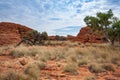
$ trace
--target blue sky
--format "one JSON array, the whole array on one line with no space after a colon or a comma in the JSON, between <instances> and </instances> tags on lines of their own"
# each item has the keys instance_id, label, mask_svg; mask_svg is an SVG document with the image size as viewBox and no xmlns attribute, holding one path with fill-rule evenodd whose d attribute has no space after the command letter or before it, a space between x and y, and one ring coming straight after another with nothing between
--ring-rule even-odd
<instances>
[{"instance_id":1,"label":"blue sky","mask_svg":"<svg viewBox=\"0 0 120 80\"><path fill-rule=\"evenodd\" d=\"M67 34L73 35L77 35L78 31L79 33L80 28L86 26L83 20L85 16L90 15L94 16L97 12L104 12L110 10L108 9L112 9L115 16L119 17L120 19L120 0L0 0L0 22L13 22L28 26L29 27L39 31L39 32L46 31L47 31L49 35L69 35Z\"/></svg>"}]
</instances>

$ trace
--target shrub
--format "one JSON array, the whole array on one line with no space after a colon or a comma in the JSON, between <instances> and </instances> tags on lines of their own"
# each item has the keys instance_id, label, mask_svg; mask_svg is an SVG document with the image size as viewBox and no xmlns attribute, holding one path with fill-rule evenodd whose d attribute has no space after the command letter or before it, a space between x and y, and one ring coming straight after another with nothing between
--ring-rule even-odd
<instances>
[{"instance_id":1,"label":"shrub","mask_svg":"<svg viewBox=\"0 0 120 80\"><path fill-rule=\"evenodd\" d=\"M0 75L0 80L31 80L30 77L27 76L21 73L19 73L15 71L9 71L5 73Z\"/></svg>"},{"instance_id":2,"label":"shrub","mask_svg":"<svg viewBox=\"0 0 120 80\"><path fill-rule=\"evenodd\" d=\"M115 69L113 65L111 64L103 64L102 67L106 70L111 71L115 71Z\"/></svg>"},{"instance_id":3,"label":"shrub","mask_svg":"<svg viewBox=\"0 0 120 80\"><path fill-rule=\"evenodd\" d=\"M12 46L4 46L0 47L0 55L3 55L5 53L3 52L7 50Z\"/></svg>"},{"instance_id":4,"label":"shrub","mask_svg":"<svg viewBox=\"0 0 120 80\"><path fill-rule=\"evenodd\" d=\"M38 66L39 65L37 65L33 63L29 63L26 67L24 71L24 73L31 77L32 79L36 79L37 80L39 76L39 72L40 70Z\"/></svg>"},{"instance_id":5,"label":"shrub","mask_svg":"<svg viewBox=\"0 0 120 80\"><path fill-rule=\"evenodd\" d=\"M89 64L88 63L88 60L86 59L82 59L77 62L78 64L78 66L85 65Z\"/></svg>"},{"instance_id":6,"label":"shrub","mask_svg":"<svg viewBox=\"0 0 120 80\"><path fill-rule=\"evenodd\" d=\"M46 64L44 62L40 61L39 62L35 62L35 63L39 68L41 70L45 68L46 66Z\"/></svg>"},{"instance_id":7,"label":"shrub","mask_svg":"<svg viewBox=\"0 0 120 80\"><path fill-rule=\"evenodd\" d=\"M12 51L11 51L9 55L13 56L14 57L23 57L25 53L24 53L20 51L21 52L14 50Z\"/></svg>"},{"instance_id":8,"label":"shrub","mask_svg":"<svg viewBox=\"0 0 120 80\"><path fill-rule=\"evenodd\" d=\"M68 64L64 66L63 71L64 72L68 72L72 74L78 74L77 69L77 65L73 63L74 64L70 63L72 64Z\"/></svg>"},{"instance_id":9,"label":"shrub","mask_svg":"<svg viewBox=\"0 0 120 80\"><path fill-rule=\"evenodd\" d=\"M85 80L96 80L96 77L94 76L89 76L84 79Z\"/></svg>"},{"instance_id":10,"label":"shrub","mask_svg":"<svg viewBox=\"0 0 120 80\"><path fill-rule=\"evenodd\" d=\"M14 57L22 57L29 53L29 49L27 47L23 46L20 46L11 51L9 55L13 56Z\"/></svg>"},{"instance_id":11,"label":"shrub","mask_svg":"<svg viewBox=\"0 0 120 80\"><path fill-rule=\"evenodd\" d=\"M91 72L95 73L99 73L105 71L103 67L99 64L95 63L95 64L88 65L90 66L88 67Z\"/></svg>"}]
</instances>

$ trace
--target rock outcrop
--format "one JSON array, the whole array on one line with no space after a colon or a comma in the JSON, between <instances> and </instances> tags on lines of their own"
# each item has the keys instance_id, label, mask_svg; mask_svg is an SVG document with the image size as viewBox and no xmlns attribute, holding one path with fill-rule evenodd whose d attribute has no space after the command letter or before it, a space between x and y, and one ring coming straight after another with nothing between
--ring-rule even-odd
<instances>
[{"instance_id":1,"label":"rock outcrop","mask_svg":"<svg viewBox=\"0 0 120 80\"><path fill-rule=\"evenodd\" d=\"M85 27L81 28L80 32L78 34L75 39L75 41L79 41L83 43L101 43L105 42L104 37L101 35L97 33L91 33L91 31L89 27Z\"/></svg>"},{"instance_id":2,"label":"rock outcrop","mask_svg":"<svg viewBox=\"0 0 120 80\"><path fill-rule=\"evenodd\" d=\"M16 44L17 43L26 35L28 31L33 30L25 26L18 24L7 22L0 22L0 46L5 45Z\"/></svg>"}]
</instances>

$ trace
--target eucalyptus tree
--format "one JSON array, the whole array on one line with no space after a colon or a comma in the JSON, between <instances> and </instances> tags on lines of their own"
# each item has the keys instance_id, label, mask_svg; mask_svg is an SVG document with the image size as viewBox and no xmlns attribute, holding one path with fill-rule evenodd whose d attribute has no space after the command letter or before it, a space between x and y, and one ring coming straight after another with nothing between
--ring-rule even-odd
<instances>
[{"instance_id":1,"label":"eucalyptus tree","mask_svg":"<svg viewBox=\"0 0 120 80\"><path fill-rule=\"evenodd\" d=\"M104 35L109 42L110 42L110 40L108 36L108 29L111 24L112 24L112 20L111 22L113 15L113 13L111 9L106 13L100 12L97 13L97 17L99 21L99 27L100 25L103 29L103 31Z\"/></svg>"},{"instance_id":2,"label":"eucalyptus tree","mask_svg":"<svg viewBox=\"0 0 120 80\"><path fill-rule=\"evenodd\" d=\"M96 17L90 16L86 16L84 19L84 20L87 25L87 26L91 28L92 32L94 32L99 29L100 29L98 19Z\"/></svg>"},{"instance_id":3,"label":"eucalyptus tree","mask_svg":"<svg viewBox=\"0 0 120 80\"><path fill-rule=\"evenodd\" d=\"M119 20L112 25L116 32L116 36L119 41L119 45L120 43L120 20Z\"/></svg>"},{"instance_id":4,"label":"eucalyptus tree","mask_svg":"<svg viewBox=\"0 0 120 80\"><path fill-rule=\"evenodd\" d=\"M110 28L110 26L112 23L113 14L111 8L108 12L107 10L107 13L102 12L98 12L96 15L96 17L90 16L86 16L84 19L84 20L88 27L89 26L93 31L97 31L102 32L102 33L107 40L107 41L111 42L109 38L108 32L108 28ZM113 18L115 19L117 18ZM116 20L114 20L114 21L115 21ZM110 32L111 32L111 31L110 30Z\"/></svg>"}]
</instances>

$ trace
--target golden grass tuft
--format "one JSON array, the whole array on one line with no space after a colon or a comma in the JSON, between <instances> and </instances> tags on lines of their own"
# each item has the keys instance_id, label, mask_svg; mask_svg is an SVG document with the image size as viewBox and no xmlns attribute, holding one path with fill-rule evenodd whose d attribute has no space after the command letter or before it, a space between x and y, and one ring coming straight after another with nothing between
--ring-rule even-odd
<instances>
[{"instance_id":1,"label":"golden grass tuft","mask_svg":"<svg viewBox=\"0 0 120 80\"><path fill-rule=\"evenodd\" d=\"M5 74L0 74L0 80L31 80L31 78L24 74L19 72L13 71L15 70L11 70L4 73Z\"/></svg>"},{"instance_id":2,"label":"golden grass tuft","mask_svg":"<svg viewBox=\"0 0 120 80\"><path fill-rule=\"evenodd\" d=\"M74 63L69 63L65 65L63 69L63 72L67 72L73 74L74 75L78 74L77 68L78 68L76 64Z\"/></svg>"}]
</instances>

